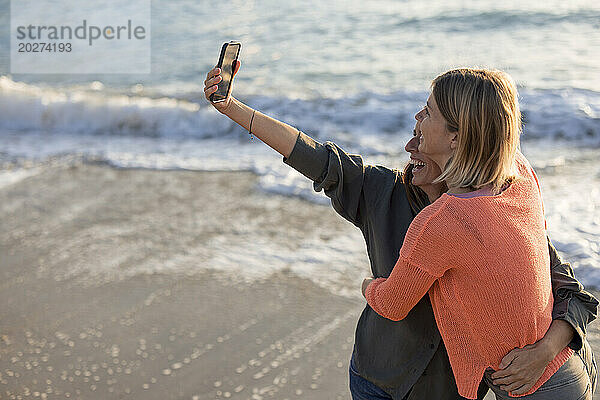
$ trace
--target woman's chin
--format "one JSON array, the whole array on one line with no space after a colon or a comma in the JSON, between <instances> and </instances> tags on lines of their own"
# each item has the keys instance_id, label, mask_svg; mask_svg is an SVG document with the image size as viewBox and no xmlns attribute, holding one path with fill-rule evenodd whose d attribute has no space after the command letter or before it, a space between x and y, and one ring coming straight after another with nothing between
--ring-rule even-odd
<instances>
[{"instance_id":1,"label":"woman's chin","mask_svg":"<svg viewBox=\"0 0 600 400\"><path fill-rule=\"evenodd\" d=\"M421 173L424 171L414 171L413 169L412 175L413 173L412 181L411 183L415 186L422 186L426 185L431 184L431 181L426 179L426 174Z\"/></svg>"},{"instance_id":2,"label":"woman's chin","mask_svg":"<svg viewBox=\"0 0 600 400\"><path fill-rule=\"evenodd\" d=\"M421 187L427 186L431 184L431 182L425 182L424 180L414 179L413 179L412 183L414 186Z\"/></svg>"}]
</instances>

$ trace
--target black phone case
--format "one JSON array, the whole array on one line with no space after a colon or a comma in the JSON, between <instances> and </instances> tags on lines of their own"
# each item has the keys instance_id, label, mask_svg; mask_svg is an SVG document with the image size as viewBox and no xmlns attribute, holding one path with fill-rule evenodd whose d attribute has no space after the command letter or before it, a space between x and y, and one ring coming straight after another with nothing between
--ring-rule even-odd
<instances>
[{"instance_id":1,"label":"black phone case","mask_svg":"<svg viewBox=\"0 0 600 400\"><path fill-rule=\"evenodd\" d=\"M219 58L219 60L216 67L222 69L222 66L223 60L225 56L227 48L230 45L235 45L238 47L235 58L234 57L234 62L238 60L239 55L241 48L241 42L231 41L223 44ZM229 85L225 98L226 98L230 95L231 89L231 84L233 80L233 76L230 82L229 81ZM214 94L216 93L214 93L210 95L210 101L214 103Z\"/></svg>"}]
</instances>

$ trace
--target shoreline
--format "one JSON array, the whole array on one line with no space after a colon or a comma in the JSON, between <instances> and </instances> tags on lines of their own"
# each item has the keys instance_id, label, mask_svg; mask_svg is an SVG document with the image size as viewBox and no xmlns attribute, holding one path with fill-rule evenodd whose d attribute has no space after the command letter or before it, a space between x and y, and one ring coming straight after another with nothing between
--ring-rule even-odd
<instances>
[{"instance_id":1,"label":"shoreline","mask_svg":"<svg viewBox=\"0 0 600 400\"><path fill-rule=\"evenodd\" d=\"M0 302L5 306L0 308L0 397L76 398L221 399L274 398L349 399L347 371L356 323L365 303L360 297L337 295L294 271L296 261L273 257L285 249L293 253L318 241L325 247L335 246L334 237L342 235L351 239L356 229L329 208L297 198L262 193L254 187L258 178L253 173L227 172L162 171L114 168L106 165L78 164L51 168L0 189ZM236 268L214 268L216 262L226 263L225 256L280 262L282 268L264 269L262 274L244 276ZM594 349L600 349L600 326L596 320L590 325L588 337ZM259 262L244 267L260 268Z\"/></svg>"},{"instance_id":2,"label":"shoreline","mask_svg":"<svg viewBox=\"0 0 600 400\"><path fill-rule=\"evenodd\" d=\"M347 368L352 349L355 324L364 304L357 299L339 296L285 269L253 277L241 277L239 271L210 268L225 240L236 243L264 236L292 248L317 229L331 235L347 226L332 210L297 199L263 195L254 190L255 176L250 173L130 170L100 165L82 164L51 168L0 190L0 252L3 256L0 266L0 317L0 396L10 398L20 396L75 398L213 399L218 398L347 398ZM324 213L325 227L313 216Z\"/></svg>"}]
</instances>

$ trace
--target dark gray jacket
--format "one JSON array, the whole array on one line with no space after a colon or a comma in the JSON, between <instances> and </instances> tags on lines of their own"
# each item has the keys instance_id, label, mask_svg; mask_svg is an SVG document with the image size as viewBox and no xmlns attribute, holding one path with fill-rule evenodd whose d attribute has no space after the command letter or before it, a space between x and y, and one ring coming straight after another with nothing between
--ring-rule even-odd
<instances>
[{"instance_id":1,"label":"dark gray jacket","mask_svg":"<svg viewBox=\"0 0 600 400\"><path fill-rule=\"evenodd\" d=\"M379 166L364 165L361 156L347 154L333 143L327 142L322 145L300 131L292 153L283 161L312 180L316 191L324 190L336 211L362 231L366 244L373 277L388 277L397 261L404 237L415 214L411 210L402 179L402 172ZM447 398L461 398L456 394L456 387L444 347L436 325L429 297L425 295L404 320L396 322L383 318L366 305L357 325L354 349L354 366L359 374L401 400L414 385L410 398L428 398L421 395L432 392L445 393ZM570 265L561 261L556 251L549 241L552 281L554 300L553 318L566 320L575 329L576 334L570 346L575 350L581 348L585 335L586 325L596 317L598 302L575 278Z\"/></svg>"}]
</instances>

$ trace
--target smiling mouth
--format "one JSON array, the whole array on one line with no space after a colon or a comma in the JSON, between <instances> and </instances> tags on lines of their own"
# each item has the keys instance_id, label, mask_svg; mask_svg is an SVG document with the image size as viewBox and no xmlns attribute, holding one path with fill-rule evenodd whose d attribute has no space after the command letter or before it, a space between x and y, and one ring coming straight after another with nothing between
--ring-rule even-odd
<instances>
[{"instance_id":1,"label":"smiling mouth","mask_svg":"<svg viewBox=\"0 0 600 400\"><path fill-rule=\"evenodd\" d=\"M422 170L426 165L427 164L422 161L414 159L411 159L409 163L413 165L413 172L416 172Z\"/></svg>"}]
</instances>

